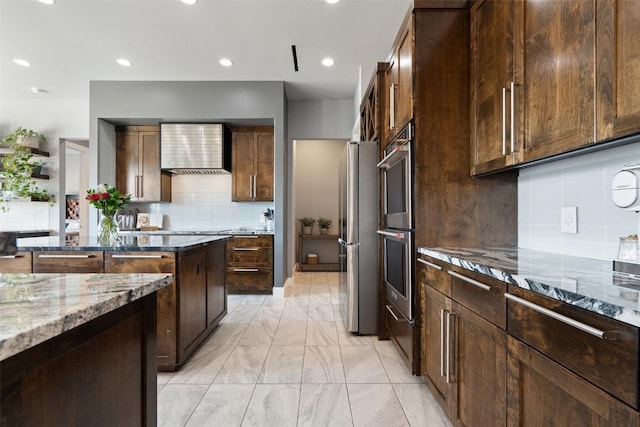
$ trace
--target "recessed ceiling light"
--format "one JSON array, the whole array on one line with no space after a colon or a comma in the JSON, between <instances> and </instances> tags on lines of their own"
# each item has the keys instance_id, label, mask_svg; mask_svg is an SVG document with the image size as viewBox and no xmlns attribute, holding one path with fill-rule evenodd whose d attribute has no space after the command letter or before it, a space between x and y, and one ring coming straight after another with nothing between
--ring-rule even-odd
<instances>
[{"instance_id":1,"label":"recessed ceiling light","mask_svg":"<svg viewBox=\"0 0 640 427\"><path fill-rule=\"evenodd\" d=\"M14 58L16 59L13 59L13 62L21 66L26 67L30 67L31 65L29 62L23 59L18 58Z\"/></svg>"},{"instance_id":2,"label":"recessed ceiling light","mask_svg":"<svg viewBox=\"0 0 640 427\"><path fill-rule=\"evenodd\" d=\"M40 2L45 4L50 5L54 4L56 2L53 0L37 0Z\"/></svg>"},{"instance_id":3,"label":"recessed ceiling light","mask_svg":"<svg viewBox=\"0 0 640 427\"><path fill-rule=\"evenodd\" d=\"M321 61L322 65L326 66L327 67L333 66L335 62L332 58L328 57L326 58L325 58Z\"/></svg>"},{"instance_id":4,"label":"recessed ceiling light","mask_svg":"<svg viewBox=\"0 0 640 427\"><path fill-rule=\"evenodd\" d=\"M332 4L338 3L341 0L325 0L327 3Z\"/></svg>"},{"instance_id":5,"label":"recessed ceiling light","mask_svg":"<svg viewBox=\"0 0 640 427\"><path fill-rule=\"evenodd\" d=\"M219 60L219 64L225 67L229 67L233 65L233 62L229 59L227 58L223 58Z\"/></svg>"},{"instance_id":6,"label":"recessed ceiling light","mask_svg":"<svg viewBox=\"0 0 640 427\"><path fill-rule=\"evenodd\" d=\"M188 5L193 5L197 3L199 1L197 0L180 0L184 3Z\"/></svg>"},{"instance_id":7,"label":"recessed ceiling light","mask_svg":"<svg viewBox=\"0 0 640 427\"><path fill-rule=\"evenodd\" d=\"M33 93L37 94L41 94L48 93L48 91L44 89L35 87L31 87L30 89Z\"/></svg>"},{"instance_id":8,"label":"recessed ceiling light","mask_svg":"<svg viewBox=\"0 0 640 427\"><path fill-rule=\"evenodd\" d=\"M129 67L132 66L132 62L127 59L123 58L119 58L115 61L120 65L125 67Z\"/></svg>"}]
</instances>

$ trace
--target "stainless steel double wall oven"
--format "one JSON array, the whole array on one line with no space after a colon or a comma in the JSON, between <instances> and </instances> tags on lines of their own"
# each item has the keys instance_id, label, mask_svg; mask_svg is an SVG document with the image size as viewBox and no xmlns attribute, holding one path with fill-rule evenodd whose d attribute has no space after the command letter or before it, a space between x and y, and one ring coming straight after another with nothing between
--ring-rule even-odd
<instances>
[{"instance_id":1,"label":"stainless steel double wall oven","mask_svg":"<svg viewBox=\"0 0 640 427\"><path fill-rule=\"evenodd\" d=\"M377 231L382 238L383 247L384 277L384 285L388 300L393 302L393 306L387 305L386 309L397 319L397 310L412 323L415 311L413 275L414 245L414 214L412 210L412 202L414 194L414 177L415 169L413 157L413 124L409 123L388 145L385 150L385 157L377 165L383 172L384 229Z\"/></svg>"}]
</instances>

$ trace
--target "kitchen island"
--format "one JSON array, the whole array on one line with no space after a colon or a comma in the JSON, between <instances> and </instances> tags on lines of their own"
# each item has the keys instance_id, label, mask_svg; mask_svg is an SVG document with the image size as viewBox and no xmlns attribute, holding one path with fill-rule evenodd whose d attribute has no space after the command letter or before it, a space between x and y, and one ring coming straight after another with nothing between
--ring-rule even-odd
<instances>
[{"instance_id":1,"label":"kitchen island","mask_svg":"<svg viewBox=\"0 0 640 427\"><path fill-rule=\"evenodd\" d=\"M64 425L156 425L156 292L170 285L172 280L168 274L0 274L0 424L8 426Z\"/></svg>"},{"instance_id":2,"label":"kitchen island","mask_svg":"<svg viewBox=\"0 0 640 427\"><path fill-rule=\"evenodd\" d=\"M95 237L81 237L78 241L69 242L56 237L17 239L18 254L31 261L31 273L168 273L173 275L172 284L157 293L158 355L158 369L164 371L174 371L187 359L217 326L227 312L225 270L225 258L226 242L230 237L226 235L208 236L186 235L132 235L123 235L115 246L100 246Z\"/></svg>"}]
</instances>

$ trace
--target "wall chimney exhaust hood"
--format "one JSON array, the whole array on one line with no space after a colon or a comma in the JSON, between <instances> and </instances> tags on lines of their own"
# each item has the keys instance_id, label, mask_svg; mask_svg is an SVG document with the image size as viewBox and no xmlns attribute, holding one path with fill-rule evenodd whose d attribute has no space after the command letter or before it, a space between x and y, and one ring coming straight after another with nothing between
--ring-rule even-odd
<instances>
[{"instance_id":1,"label":"wall chimney exhaust hood","mask_svg":"<svg viewBox=\"0 0 640 427\"><path fill-rule=\"evenodd\" d=\"M223 124L201 123L160 123L160 169L176 174L229 174L231 170L231 140L230 131Z\"/></svg>"}]
</instances>

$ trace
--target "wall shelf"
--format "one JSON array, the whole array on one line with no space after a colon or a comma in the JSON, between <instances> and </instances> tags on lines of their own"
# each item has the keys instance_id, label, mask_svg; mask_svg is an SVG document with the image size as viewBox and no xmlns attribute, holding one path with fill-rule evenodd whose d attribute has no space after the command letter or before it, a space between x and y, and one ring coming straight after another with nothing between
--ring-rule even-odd
<instances>
[{"instance_id":1,"label":"wall shelf","mask_svg":"<svg viewBox=\"0 0 640 427\"><path fill-rule=\"evenodd\" d=\"M303 263L304 252L303 249L304 242L312 240L333 240L337 243L338 235L328 234L298 234L297 257L298 271L340 271L340 263L324 263L320 262L317 264L311 264Z\"/></svg>"}]
</instances>

